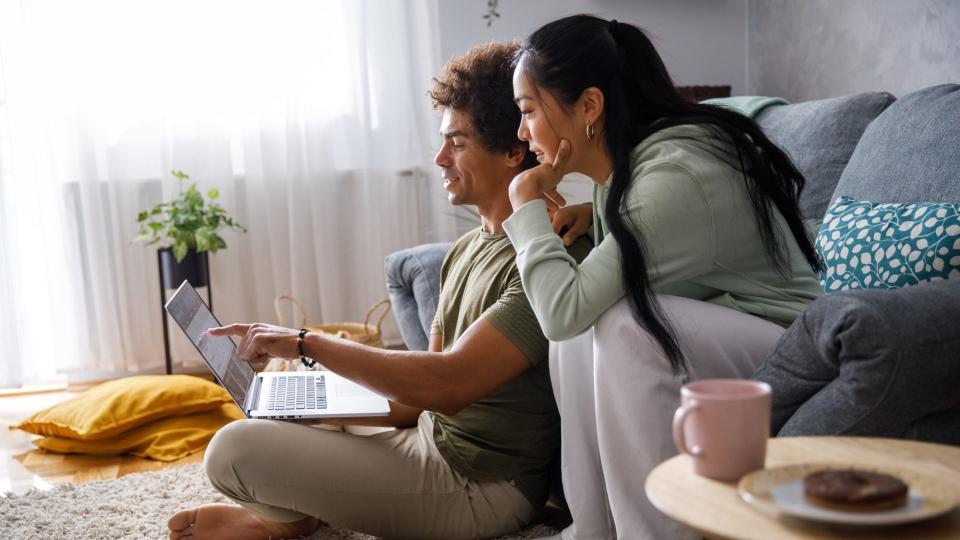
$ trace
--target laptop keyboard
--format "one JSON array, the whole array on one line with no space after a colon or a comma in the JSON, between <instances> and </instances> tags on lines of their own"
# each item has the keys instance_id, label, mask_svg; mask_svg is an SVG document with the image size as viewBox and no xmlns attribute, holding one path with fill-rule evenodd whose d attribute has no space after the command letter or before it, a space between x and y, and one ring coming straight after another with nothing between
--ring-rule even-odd
<instances>
[{"instance_id":1,"label":"laptop keyboard","mask_svg":"<svg viewBox=\"0 0 960 540\"><path fill-rule=\"evenodd\" d=\"M312 409L325 409L327 406L325 380L324 376L306 375L277 376L272 379L268 403L268 410L286 411Z\"/></svg>"}]
</instances>

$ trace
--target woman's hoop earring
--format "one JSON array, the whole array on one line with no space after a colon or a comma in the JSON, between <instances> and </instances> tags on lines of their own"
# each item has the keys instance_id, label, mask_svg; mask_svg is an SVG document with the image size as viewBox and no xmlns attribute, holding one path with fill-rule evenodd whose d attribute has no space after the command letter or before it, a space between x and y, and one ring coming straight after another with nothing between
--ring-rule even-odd
<instances>
[{"instance_id":1,"label":"woman's hoop earring","mask_svg":"<svg viewBox=\"0 0 960 540\"><path fill-rule=\"evenodd\" d=\"M586 135L588 139L588 140L592 140L595 135L595 130L594 125L590 124L589 123L586 127Z\"/></svg>"}]
</instances>

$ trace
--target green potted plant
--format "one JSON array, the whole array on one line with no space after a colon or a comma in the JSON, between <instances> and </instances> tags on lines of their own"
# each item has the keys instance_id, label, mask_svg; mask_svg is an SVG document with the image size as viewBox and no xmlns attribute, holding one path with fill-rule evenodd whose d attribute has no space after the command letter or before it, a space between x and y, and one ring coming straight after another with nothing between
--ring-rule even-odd
<instances>
[{"instance_id":1,"label":"green potted plant","mask_svg":"<svg viewBox=\"0 0 960 540\"><path fill-rule=\"evenodd\" d=\"M209 205L195 183L191 183L184 190L184 185L191 177L180 171L170 171L178 179L180 188L178 197L172 201L159 203L150 210L138 214L139 231L133 242L144 242L148 245L160 244L159 255L164 287L170 289L175 288L186 278L196 287L207 286L208 266L207 252L213 253L228 246L218 232L224 227L246 233L245 228L230 217L224 208L214 202L219 196L219 191L215 189L208 190Z\"/></svg>"}]
</instances>

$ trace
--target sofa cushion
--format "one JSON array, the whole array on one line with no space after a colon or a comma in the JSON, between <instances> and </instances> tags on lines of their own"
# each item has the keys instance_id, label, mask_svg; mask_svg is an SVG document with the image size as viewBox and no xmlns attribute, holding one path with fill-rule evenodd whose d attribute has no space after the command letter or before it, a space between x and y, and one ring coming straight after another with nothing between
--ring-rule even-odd
<instances>
[{"instance_id":1,"label":"sofa cushion","mask_svg":"<svg viewBox=\"0 0 960 540\"><path fill-rule=\"evenodd\" d=\"M945 84L924 89L902 97L879 116L866 130L841 177L832 200L844 196L876 202L912 203L925 201L951 203L960 203L960 84Z\"/></svg>"},{"instance_id":2,"label":"sofa cushion","mask_svg":"<svg viewBox=\"0 0 960 540\"><path fill-rule=\"evenodd\" d=\"M767 107L755 119L769 137L789 155L806 179L806 186L800 197L800 207L804 219L820 220L832 199L832 195L843 170L868 124L884 111L897 98L885 92L867 92L840 97L792 104Z\"/></svg>"},{"instance_id":3,"label":"sofa cushion","mask_svg":"<svg viewBox=\"0 0 960 540\"><path fill-rule=\"evenodd\" d=\"M874 203L841 196L829 209L814 243L827 267L820 281L827 294L850 289L877 288L899 288L942 279L960 278L960 205L940 203L916 203L912 204Z\"/></svg>"}]
</instances>

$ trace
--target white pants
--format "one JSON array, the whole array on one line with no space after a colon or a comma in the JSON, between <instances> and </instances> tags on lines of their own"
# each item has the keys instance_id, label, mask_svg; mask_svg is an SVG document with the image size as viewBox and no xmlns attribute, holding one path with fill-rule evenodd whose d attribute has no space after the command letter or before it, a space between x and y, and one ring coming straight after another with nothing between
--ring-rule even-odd
<instances>
[{"instance_id":1,"label":"white pants","mask_svg":"<svg viewBox=\"0 0 960 540\"><path fill-rule=\"evenodd\" d=\"M560 534L564 540L700 538L695 533L656 510L644 494L645 478L656 465L677 453L672 440L672 416L680 403L680 386L688 380L711 378L747 378L772 350L784 329L776 324L728 308L679 297L661 296L657 297L675 332L689 368L686 381L672 374L669 362L649 333L636 323L625 298L609 309L590 330L572 339L550 344L550 372L562 423L562 480L573 523Z\"/></svg>"}]
</instances>

